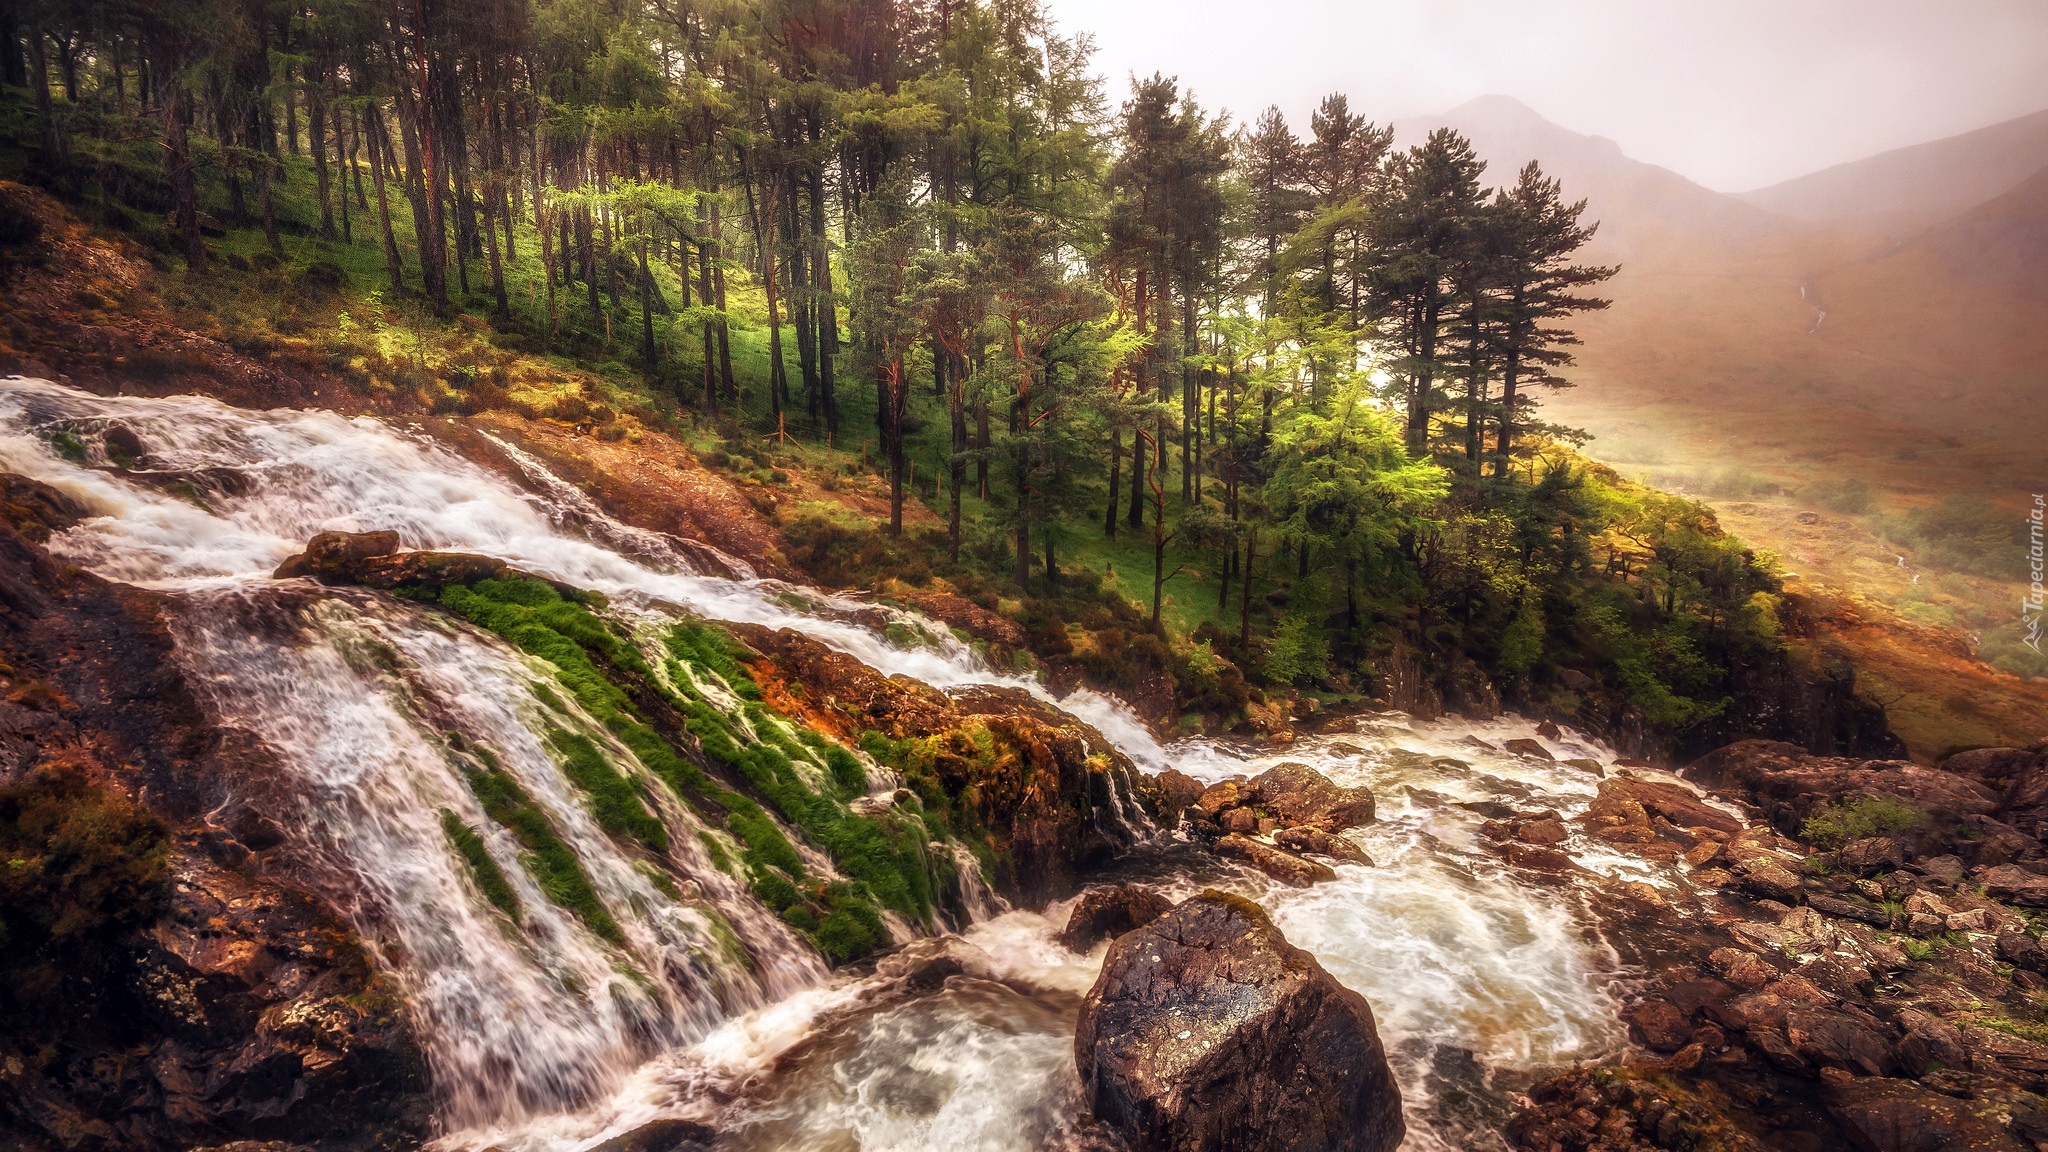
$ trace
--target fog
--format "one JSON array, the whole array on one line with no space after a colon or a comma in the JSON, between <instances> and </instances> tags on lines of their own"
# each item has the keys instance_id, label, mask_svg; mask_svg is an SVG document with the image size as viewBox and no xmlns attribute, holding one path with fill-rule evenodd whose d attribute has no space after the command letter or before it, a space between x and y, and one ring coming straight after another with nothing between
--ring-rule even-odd
<instances>
[{"instance_id":1,"label":"fog","mask_svg":"<svg viewBox=\"0 0 2048 1152\"><path fill-rule=\"evenodd\" d=\"M1346 91L1357 109L1378 120L1434 113L1488 92L1514 96L1564 127L1614 138L1631 156L1667 166L1720 191L1749 190L1837 163L2048 108L2048 1L2032 0L1726 0L1711 4L1639 0L1047 0L1063 30L1092 32L1113 100L1124 98L1130 73L1178 75L1211 108L1227 108L1243 120L1274 103L1304 132L1308 113L1327 91Z\"/></svg>"}]
</instances>

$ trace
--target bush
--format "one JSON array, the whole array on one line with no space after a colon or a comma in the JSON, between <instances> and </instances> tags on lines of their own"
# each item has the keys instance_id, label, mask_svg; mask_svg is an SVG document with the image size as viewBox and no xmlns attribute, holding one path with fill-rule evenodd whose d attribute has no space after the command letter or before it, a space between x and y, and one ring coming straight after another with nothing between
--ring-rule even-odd
<instances>
[{"instance_id":1,"label":"bush","mask_svg":"<svg viewBox=\"0 0 2048 1152\"><path fill-rule=\"evenodd\" d=\"M1801 827L1802 838L1815 845L1831 851L1855 840L1892 835L1920 827L1927 820L1924 813L1889 797L1862 797L1849 802L1835 805L1808 818Z\"/></svg>"}]
</instances>

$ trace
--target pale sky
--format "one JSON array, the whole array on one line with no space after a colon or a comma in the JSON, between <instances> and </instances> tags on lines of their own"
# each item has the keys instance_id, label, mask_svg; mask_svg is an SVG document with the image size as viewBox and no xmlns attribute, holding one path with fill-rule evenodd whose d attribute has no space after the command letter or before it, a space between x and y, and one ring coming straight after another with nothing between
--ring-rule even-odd
<instances>
[{"instance_id":1,"label":"pale sky","mask_svg":"<svg viewBox=\"0 0 2048 1152\"><path fill-rule=\"evenodd\" d=\"M1276 103L1303 135L1309 110L1330 90L1347 91L1354 109L1378 121L1431 114L1491 92L1513 96L1567 129L1611 137L1632 157L1663 165L1719 191L1742 191L1903 145L1955 134L2048 107L2048 0L1046 0L1063 31L1092 31L1113 103L1128 95L1130 73L1178 75L1210 109L1227 108L1241 121Z\"/></svg>"}]
</instances>

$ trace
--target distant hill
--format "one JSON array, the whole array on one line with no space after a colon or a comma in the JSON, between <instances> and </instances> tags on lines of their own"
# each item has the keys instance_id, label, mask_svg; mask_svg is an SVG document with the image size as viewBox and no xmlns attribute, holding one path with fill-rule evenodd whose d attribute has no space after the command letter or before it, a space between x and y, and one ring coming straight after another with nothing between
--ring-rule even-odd
<instances>
[{"instance_id":1,"label":"distant hill","mask_svg":"<svg viewBox=\"0 0 2048 1152\"><path fill-rule=\"evenodd\" d=\"M1931 228L1906 246L1932 254L1957 281L2012 291L2038 299L2048 299L2048 168L2044 168L2010 191L1959 216Z\"/></svg>"},{"instance_id":2,"label":"distant hill","mask_svg":"<svg viewBox=\"0 0 2048 1152\"><path fill-rule=\"evenodd\" d=\"M2030 115L1944 139L1898 149L1817 172L1739 196L1745 202L1794 219L1867 234L1875 233L1897 240L2005 194L2048 165L2048 109Z\"/></svg>"},{"instance_id":3,"label":"distant hill","mask_svg":"<svg viewBox=\"0 0 2048 1152\"><path fill-rule=\"evenodd\" d=\"M1712 191L1670 170L1629 158L1611 139L1577 133L1554 124L1517 100L1497 95L1478 98L1438 116L1395 121L1396 144L1403 148L1419 142L1436 127L1451 127L1465 135L1488 165L1488 184L1508 183L1527 160L1537 159L1548 174L1561 179L1568 197L1589 199L1588 217L1602 222L1596 243L1601 256L1635 257L1673 241L1708 242L1717 246L1744 245L1782 233L1788 226L1768 212L1735 197Z\"/></svg>"}]
</instances>

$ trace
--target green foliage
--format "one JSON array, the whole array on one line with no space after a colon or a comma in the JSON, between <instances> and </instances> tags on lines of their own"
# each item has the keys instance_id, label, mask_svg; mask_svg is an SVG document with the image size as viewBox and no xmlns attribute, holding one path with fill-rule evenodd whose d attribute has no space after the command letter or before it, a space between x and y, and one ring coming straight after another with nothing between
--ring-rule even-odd
<instances>
[{"instance_id":1,"label":"green foliage","mask_svg":"<svg viewBox=\"0 0 2048 1152\"><path fill-rule=\"evenodd\" d=\"M1547 628L1539 596L1525 592L1521 599L1519 609L1503 635L1498 663L1503 672L1515 675L1527 672L1541 658Z\"/></svg>"},{"instance_id":2,"label":"green foliage","mask_svg":"<svg viewBox=\"0 0 2048 1152\"><path fill-rule=\"evenodd\" d=\"M1886 537L1915 551L1920 562L2004 580L2024 580L2027 574L2026 524L2022 515L1978 498L1952 497L1934 505L1913 509L1900 516L1883 518L1878 526Z\"/></svg>"},{"instance_id":3,"label":"green foliage","mask_svg":"<svg viewBox=\"0 0 2048 1152\"><path fill-rule=\"evenodd\" d=\"M521 910L515 890L490 854L481 836L466 824L452 811L443 808L440 815L442 828L452 847L467 866L480 891L492 905L496 906L516 923L520 920Z\"/></svg>"},{"instance_id":4,"label":"green foliage","mask_svg":"<svg viewBox=\"0 0 2048 1152\"><path fill-rule=\"evenodd\" d=\"M1283 620L1276 631L1267 655L1264 669L1267 680L1273 683L1285 685L1322 678L1328 671L1328 649L1321 620L1313 616L1293 613Z\"/></svg>"},{"instance_id":5,"label":"green foliage","mask_svg":"<svg viewBox=\"0 0 2048 1152\"><path fill-rule=\"evenodd\" d=\"M1834 805L1808 818L1801 827L1801 838L1831 851L1857 839L1894 835L1921 827L1927 820L1927 814L1890 797L1860 797L1851 801Z\"/></svg>"}]
</instances>

